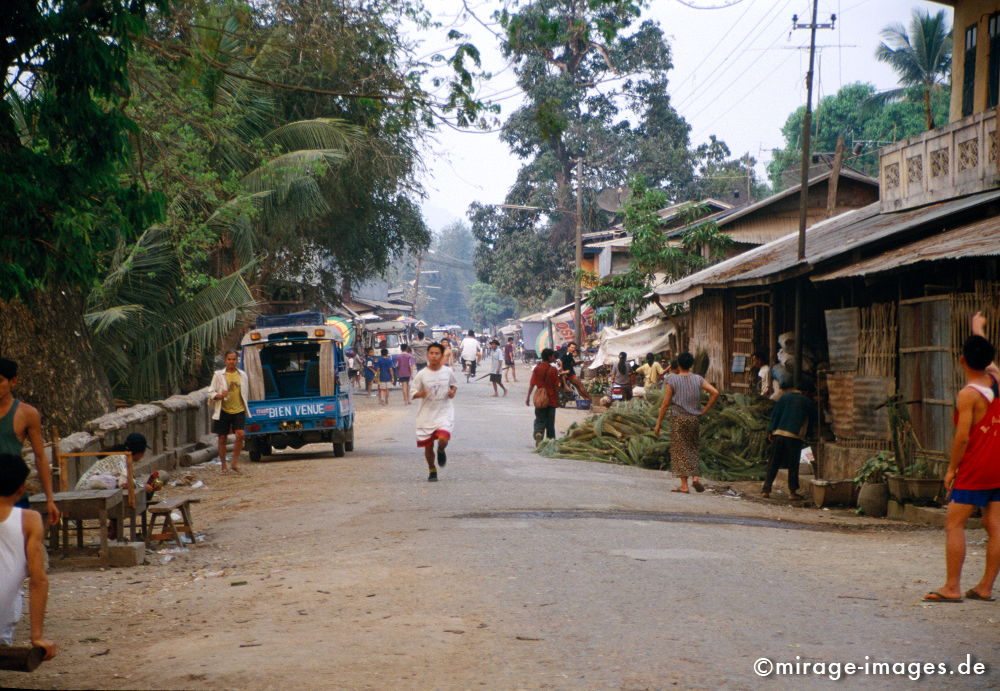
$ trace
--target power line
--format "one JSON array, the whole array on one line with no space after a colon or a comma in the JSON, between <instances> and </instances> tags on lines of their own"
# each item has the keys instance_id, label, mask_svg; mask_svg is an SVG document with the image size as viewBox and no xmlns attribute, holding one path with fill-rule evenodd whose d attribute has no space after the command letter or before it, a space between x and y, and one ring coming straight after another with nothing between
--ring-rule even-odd
<instances>
[{"instance_id":1,"label":"power line","mask_svg":"<svg viewBox=\"0 0 1000 691\"><path fill-rule=\"evenodd\" d=\"M765 21L770 21L772 13L776 16L785 9L792 0L786 0L781 7L773 7L762 15L757 22L737 43L726 57L705 77L699 80L700 85L710 83L716 74L732 60L743 56L746 51L738 52L741 47ZM687 96L682 98L675 108L679 109L691 103L697 102L709 92L696 88Z\"/></svg>"}]
</instances>

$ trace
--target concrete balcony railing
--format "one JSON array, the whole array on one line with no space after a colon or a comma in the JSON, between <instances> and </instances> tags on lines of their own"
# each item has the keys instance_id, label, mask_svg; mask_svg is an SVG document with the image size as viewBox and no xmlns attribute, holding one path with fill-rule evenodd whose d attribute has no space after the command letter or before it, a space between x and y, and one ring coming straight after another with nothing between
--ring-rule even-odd
<instances>
[{"instance_id":1,"label":"concrete balcony railing","mask_svg":"<svg viewBox=\"0 0 1000 691\"><path fill-rule=\"evenodd\" d=\"M997 164L997 109L990 109L883 148L880 157L880 185L881 211L886 212L897 211L1000 187Z\"/></svg>"}]
</instances>

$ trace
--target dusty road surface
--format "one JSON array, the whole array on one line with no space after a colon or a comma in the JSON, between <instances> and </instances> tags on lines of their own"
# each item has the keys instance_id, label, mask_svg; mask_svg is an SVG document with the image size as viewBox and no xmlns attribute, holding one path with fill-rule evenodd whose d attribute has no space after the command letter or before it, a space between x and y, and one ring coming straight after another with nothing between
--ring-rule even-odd
<instances>
[{"instance_id":1,"label":"dusty road surface","mask_svg":"<svg viewBox=\"0 0 1000 691\"><path fill-rule=\"evenodd\" d=\"M193 470L207 489L171 488L165 495L193 494L203 498L193 515L206 541L180 554L150 554L151 565L127 569L70 569L53 558L48 634L62 645L59 657L31 675L0 673L0 685L43 688L214 689L453 689L907 688L920 676L925 688L996 688L1000 683L1000 603L922 604L919 597L943 580L942 537L938 531L864 527L864 522L826 512L746 502L716 493L674 495L670 474L618 466L541 458L534 454L523 377L510 396L496 400L485 382L462 385L457 400L457 429L440 482L430 484L413 439L414 407L404 408L397 390L388 410L360 397L356 452L336 460L318 446L284 454L272 462L246 466L243 477L219 477L216 466ZM758 677L753 666L759 658L798 665L799 676ZM966 570L977 578L983 563L983 534L974 532ZM865 662L895 665L896 674L863 674ZM984 674L961 675L968 655L987 668ZM581 413L559 411L560 428ZM835 665L858 664L853 677Z\"/></svg>"}]
</instances>

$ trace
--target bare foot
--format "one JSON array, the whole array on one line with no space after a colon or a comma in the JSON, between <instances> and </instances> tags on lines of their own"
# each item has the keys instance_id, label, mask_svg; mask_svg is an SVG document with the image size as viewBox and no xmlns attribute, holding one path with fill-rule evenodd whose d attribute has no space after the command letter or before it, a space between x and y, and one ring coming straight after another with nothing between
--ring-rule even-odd
<instances>
[{"instance_id":1,"label":"bare foot","mask_svg":"<svg viewBox=\"0 0 1000 691\"><path fill-rule=\"evenodd\" d=\"M223 467L220 472L221 475L228 475L230 474L230 470L227 468Z\"/></svg>"},{"instance_id":2,"label":"bare foot","mask_svg":"<svg viewBox=\"0 0 1000 691\"><path fill-rule=\"evenodd\" d=\"M231 469L233 473L240 474L241 474L241 471L237 466L233 465Z\"/></svg>"}]
</instances>

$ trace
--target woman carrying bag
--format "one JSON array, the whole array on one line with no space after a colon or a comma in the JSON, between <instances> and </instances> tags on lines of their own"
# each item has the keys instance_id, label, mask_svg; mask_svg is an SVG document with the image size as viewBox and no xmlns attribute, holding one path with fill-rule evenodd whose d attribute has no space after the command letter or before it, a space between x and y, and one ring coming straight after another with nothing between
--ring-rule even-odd
<instances>
[{"instance_id":1,"label":"woman carrying bag","mask_svg":"<svg viewBox=\"0 0 1000 691\"><path fill-rule=\"evenodd\" d=\"M525 405L533 405L535 409L535 418L533 426L533 432L536 443L540 442L545 437L552 439L556 439L555 426L555 412L558 401L559 371L552 363L555 359L555 352L550 348L545 348L541 354L541 360L532 371Z\"/></svg>"}]
</instances>

